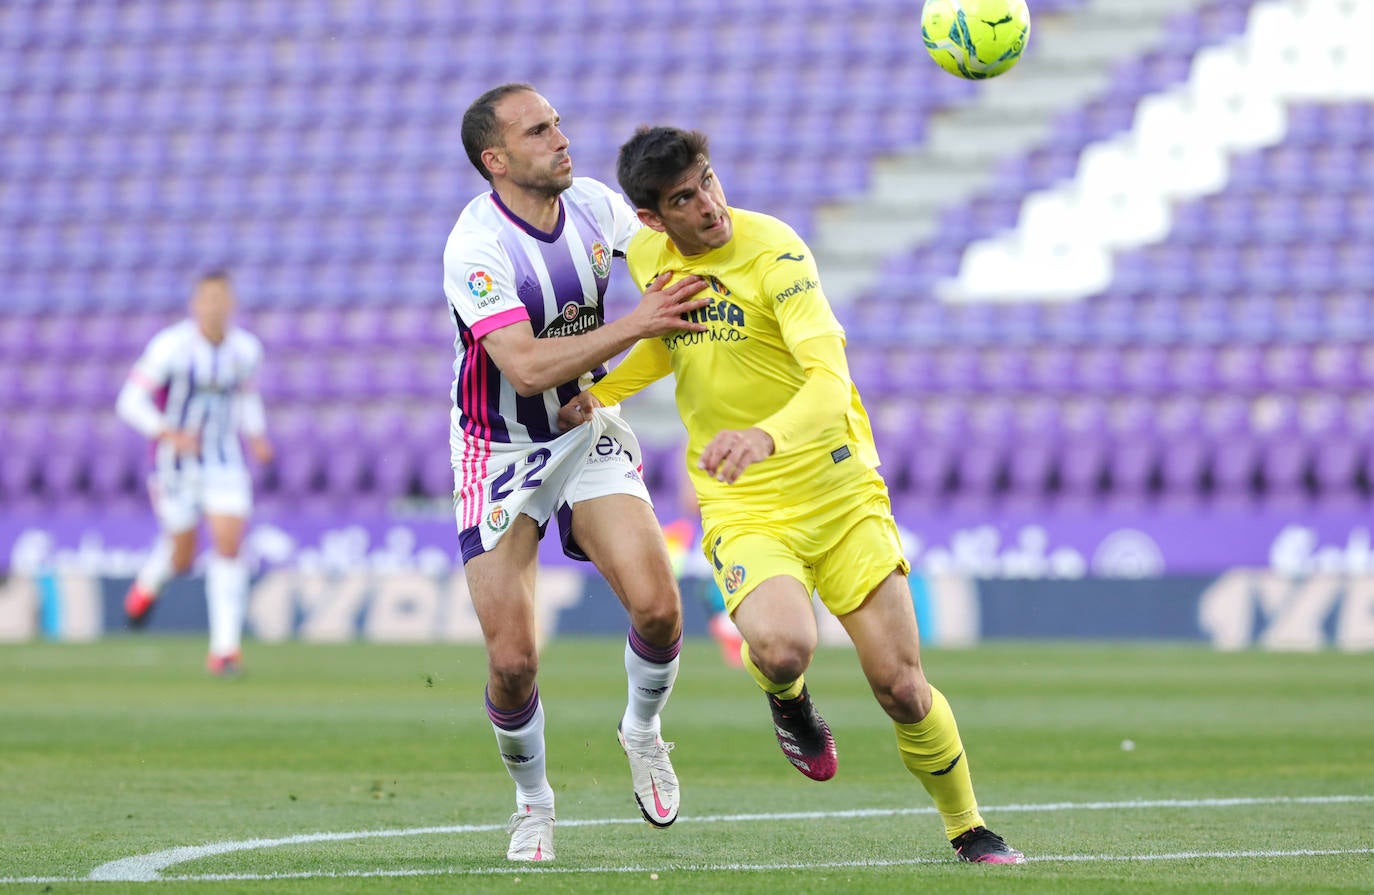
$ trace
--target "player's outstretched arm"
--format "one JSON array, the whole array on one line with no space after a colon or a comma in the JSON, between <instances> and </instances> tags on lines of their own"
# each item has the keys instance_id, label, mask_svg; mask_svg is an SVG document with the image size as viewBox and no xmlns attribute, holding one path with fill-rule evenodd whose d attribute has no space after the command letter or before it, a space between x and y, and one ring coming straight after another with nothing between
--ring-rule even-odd
<instances>
[{"instance_id":1,"label":"player's outstretched arm","mask_svg":"<svg viewBox=\"0 0 1374 895\"><path fill-rule=\"evenodd\" d=\"M806 381L783 407L753 427L743 430L726 430L718 433L704 448L698 465L720 481L729 484L735 482L749 466L777 452L785 451L814 437L819 433L842 422L848 407L852 386L841 338L837 335L822 335L805 340L794 347L793 352L806 376Z\"/></svg>"},{"instance_id":2,"label":"player's outstretched arm","mask_svg":"<svg viewBox=\"0 0 1374 895\"><path fill-rule=\"evenodd\" d=\"M492 331L482 338L482 345L521 396L532 396L575 379L614 357L640 340L680 331L705 331L706 325L686 320L683 315L708 305L709 299L694 297L707 285L703 279L693 276L669 284L670 272L657 277L631 312L592 331L574 336L536 339L528 322L524 321Z\"/></svg>"},{"instance_id":3,"label":"player's outstretched arm","mask_svg":"<svg viewBox=\"0 0 1374 895\"><path fill-rule=\"evenodd\" d=\"M668 351L661 339L646 339L638 341L624 359L606 376L589 389L570 399L559 411L560 431L566 431L589 420L595 407L617 404L672 372L671 359Z\"/></svg>"}]
</instances>

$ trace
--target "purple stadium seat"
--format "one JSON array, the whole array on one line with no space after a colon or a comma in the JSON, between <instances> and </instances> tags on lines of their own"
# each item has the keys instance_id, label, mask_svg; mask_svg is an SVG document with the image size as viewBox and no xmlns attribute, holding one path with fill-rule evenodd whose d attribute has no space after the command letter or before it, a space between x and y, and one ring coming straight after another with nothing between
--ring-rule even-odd
<instances>
[{"instance_id":1,"label":"purple stadium seat","mask_svg":"<svg viewBox=\"0 0 1374 895\"><path fill-rule=\"evenodd\" d=\"M1336 506L1361 501L1359 483L1362 476L1368 484L1368 446L1350 437L1334 437L1313 441L1311 460L1311 468L1315 485L1324 505Z\"/></svg>"},{"instance_id":2,"label":"purple stadium seat","mask_svg":"<svg viewBox=\"0 0 1374 895\"><path fill-rule=\"evenodd\" d=\"M1242 438L1215 442L1211 467L1214 499L1233 500L1240 498L1242 502L1248 502L1253 498L1255 478L1261 462L1259 446L1251 440Z\"/></svg>"},{"instance_id":3,"label":"purple stadium seat","mask_svg":"<svg viewBox=\"0 0 1374 895\"><path fill-rule=\"evenodd\" d=\"M1059 452L1059 491L1064 498L1094 499L1106 469L1108 449L1105 442L1091 436L1067 440Z\"/></svg>"},{"instance_id":4,"label":"purple stadium seat","mask_svg":"<svg viewBox=\"0 0 1374 895\"><path fill-rule=\"evenodd\" d=\"M1268 441L1262 448L1260 462L1261 473L1264 485L1265 503L1274 506L1290 507L1309 503L1306 480L1309 466L1309 445L1299 438L1278 438Z\"/></svg>"},{"instance_id":5,"label":"purple stadium seat","mask_svg":"<svg viewBox=\"0 0 1374 895\"><path fill-rule=\"evenodd\" d=\"M1164 494L1173 497L1194 497L1200 492L1209 467L1211 452L1211 443L1199 435L1168 437L1162 441L1159 456L1159 467L1161 487Z\"/></svg>"},{"instance_id":6,"label":"purple stadium seat","mask_svg":"<svg viewBox=\"0 0 1374 895\"><path fill-rule=\"evenodd\" d=\"M1023 440L1012 443L1007 454L1007 469L1008 489L1010 493L1041 500L1050 492L1052 481L1057 474L1059 451L1057 445L1045 440Z\"/></svg>"}]
</instances>

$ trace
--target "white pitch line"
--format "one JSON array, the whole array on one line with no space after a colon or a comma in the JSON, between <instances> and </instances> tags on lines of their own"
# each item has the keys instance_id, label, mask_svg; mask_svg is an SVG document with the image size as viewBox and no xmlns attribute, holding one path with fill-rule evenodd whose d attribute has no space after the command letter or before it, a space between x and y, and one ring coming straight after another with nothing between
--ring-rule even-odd
<instances>
[{"instance_id":1,"label":"white pitch line","mask_svg":"<svg viewBox=\"0 0 1374 895\"><path fill-rule=\"evenodd\" d=\"M267 874L209 874L161 876L151 882L271 881L300 879L397 878L450 875L459 876L558 874L600 874L717 872L760 872L796 870L883 868L924 865L946 865L954 863L950 858L914 858L894 860L868 860L827 862L750 864L741 863L664 865L656 867L634 866L561 867L530 865L483 868L461 868L348 871L309 871ZM1374 847L1353 849L1319 849L1188 852L1130 855L1050 855L1027 857L1027 863L1085 862L1145 862L1212 858L1223 859L1374 855ZM89 877L28 877L24 878L0 878L0 883L71 883L91 881Z\"/></svg>"},{"instance_id":2,"label":"white pitch line","mask_svg":"<svg viewBox=\"0 0 1374 895\"><path fill-rule=\"evenodd\" d=\"M488 832L505 829L503 824L439 826L367 831L309 833L277 838L261 838L179 847L111 861L96 868L87 877L0 877L0 884L73 882L87 880L146 882L165 880L193 881L442 875L486 875L522 872L597 873L715 870L760 871L790 869L901 866L947 862L942 859L914 859L831 863L687 865L661 868L615 867L579 868L454 868L433 870L317 871L282 874L162 876L161 871L180 863L232 852L301 844L424 835ZM1220 808L1270 805L1374 803L1374 795L1335 795L1302 797L1255 797L1008 804L983 808L989 814L1091 810L1137 810L1159 808ZM1316 850L1172 853L1153 855L1087 855L1037 856L1027 860L1039 862L1183 860L1210 857L1291 857L1374 853L1374 848L1343 850ZM935 814L933 807L720 815L680 818L678 823L722 823L808 819L834 819ZM560 828L641 824L640 819L605 818L559 821Z\"/></svg>"}]
</instances>

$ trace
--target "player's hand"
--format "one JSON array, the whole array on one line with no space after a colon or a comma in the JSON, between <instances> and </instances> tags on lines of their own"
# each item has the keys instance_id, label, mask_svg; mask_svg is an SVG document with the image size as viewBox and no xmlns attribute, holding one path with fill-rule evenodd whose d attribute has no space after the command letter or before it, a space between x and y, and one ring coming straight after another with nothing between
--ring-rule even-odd
<instances>
[{"instance_id":1,"label":"player's hand","mask_svg":"<svg viewBox=\"0 0 1374 895\"><path fill-rule=\"evenodd\" d=\"M162 435L162 439L172 444L175 453L179 455L194 455L199 452L200 444L198 435L193 432L182 430L168 430Z\"/></svg>"},{"instance_id":2,"label":"player's hand","mask_svg":"<svg viewBox=\"0 0 1374 895\"><path fill-rule=\"evenodd\" d=\"M720 481L727 484L734 484L749 466L771 455L776 450L772 437L761 429L755 427L744 430L723 430L714 437L703 450L697 465Z\"/></svg>"},{"instance_id":3,"label":"player's hand","mask_svg":"<svg viewBox=\"0 0 1374 895\"><path fill-rule=\"evenodd\" d=\"M694 297L706 287L706 281L697 275L689 276L670 284L673 271L668 271L658 275L642 296L639 305L627 316L633 320L641 338L650 338L680 331L706 331L706 324L686 320L684 315L709 305L711 299Z\"/></svg>"},{"instance_id":4,"label":"player's hand","mask_svg":"<svg viewBox=\"0 0 1374 895\"><path fill-rule=\"evenodd\" d=\"M571 399L560 408L558 415L558 423L560 431L567 431L590 420L594 409L603 405L590 391L583 391Z\"/></svg>"},{"instance_id":5,"label":"player's hand","mask_svg":"<svg viewBox=\"0 0 1374 895\"><path fill-rule=\"evenodd\" d=\"M251 436L248 440L249 448L256 461L262 464L267 464L274 458L274 448L271 442L264 436Z\"/></svg>"}]
</instances>

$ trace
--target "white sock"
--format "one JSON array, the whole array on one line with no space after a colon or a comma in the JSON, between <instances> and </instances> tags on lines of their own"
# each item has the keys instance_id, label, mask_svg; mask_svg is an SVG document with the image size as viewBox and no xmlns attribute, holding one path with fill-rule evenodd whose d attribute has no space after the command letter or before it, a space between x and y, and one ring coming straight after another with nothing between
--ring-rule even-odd
<instances>
[{"instance_id":1,"label":"white sock","mask_svg":"<svg viewBox=\"0 0 1374 895\"><path fill-rule=\"evenodd\" d=\"M209 623L210 653L217 656L233 654L240 651L243 625L246 609L248 578L247 568L243 560L214 554L209 560L206 573L206 588Z\"/></svg>"},{"instance_id":2,"label":"white sock","mask_svg":"<svg viewBox=\"0 0 1374 895\"><path fill-rule=\"evenodd\" d=\"M625 646L624 659L627 673L629 699L621 724L621 730L627 740L643 743L652 743L661 733L660 714L670 695L678 672L681 638L670 647L657 647L646 643L632 627Z\"/></svg>"},{"instance_id":3,"label":"white sock","mask_svg":"<svg viewBox=\"0 0 1374 895\"><path fill-rule=\"evenodd\" d=\"M136 584L143 590L155 596L159 593L172 576L172 561L173 547L171 537L160 536L157 540L136 577Z\"/></svg>"},{"instance_id":4,"label":"white sock","mask_svg":"<svg viewBox=\"0 0 1374 895\"><path fill-rule=\"evenodd\" d=\"M516 798L517 810L525 810L531 806L554 809L554 793L546 777L544 715L536 686L527 707L511 712L505 712L495 708L488 699L486 705L503 762L516 786ZM497 720L507 724L517 719L525 721L521 726L512 729L501 725Z\"/></svg>"}]
</instances>

